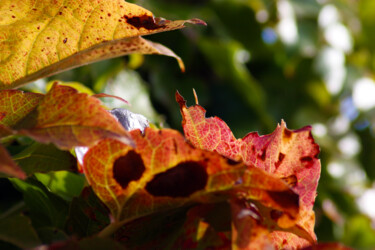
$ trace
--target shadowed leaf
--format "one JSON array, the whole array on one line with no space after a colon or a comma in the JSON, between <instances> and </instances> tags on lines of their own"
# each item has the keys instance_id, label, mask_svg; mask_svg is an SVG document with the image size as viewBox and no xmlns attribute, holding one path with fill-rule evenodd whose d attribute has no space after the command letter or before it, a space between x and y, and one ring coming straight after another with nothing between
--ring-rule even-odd
<instances>
[{"instance_id":1,"label":"shadowed leaf","mask_svg":"<svg viewBox=\"0 0 375 250\"><path fill-rule=\"evenodd\" d=\"M65 227L68 233L75 236L81 237L85 237L93 235L97 233L110 223L109 215L109 211L105 206L98 198L95 194L90 187L85 187L82 191L79 197L73 198L70 206L69 213Z\"/></svg>"},{"instance_id":2,"label":"shadowed leaf","mask_svg":"<svg viewBox=\"0 0 375 250\"><path fill-rule=\"evenodd\" d=\"M183 70L183 64L180 58L167 48L161 45L145 40L139 36L183 28L185 23L205 24L200 20L195 19L184 21L171 21L160 18L154 18L151 12L136 5L120 0L84 0L67 2L60 0L55 1L49 0L3 0L0 4L0 48L2 52L0 56L0 89L13 88L34 80L54 74L58 72L93 62L132 53L159 54L175 57Z\"/></svg>"},{"instance_id":3,"label":"shadowed leaf","mask_svg":"<svg viewBox=\"0 0 375 250\"><path fill-rule=\"evenodd\" d=\"M11 181L15 188L23 194L24 201L27 207L28 207L29 215L33 223L34 228L38 230L38 229L48 227L54 227L62 229L65 222L68 211L67 201L66 203L63 199L48 191L45 186L36 180L29 177L26 181L18 180L20 179L10 178Z\"/></svg>"},{"instance_id":4,"label":"shadowed leaf","mask_svg":"<svg viewBox=\"0 0 375 250\"><path fill-rule=\"evenodd\" d=\"M13 216L0 219L0 240L11 243L23 249L36 247L41 243L36 232L32 226L30 220L26 216L19 214Z\"/></svg>"},{"instance_id":5,"label":"shadowed leaf","mask_svg":"<svg viewBox=\"0 0 375 250\"><path fill-rule=\"evenodd\" d=\"M13 158L21 167L25 171L27 175L31 175L35 173L45 173L50 171L69 170L76 170L76 160L70 153L66 151L62 151L58 149L53 145L49 144L48 145L42 144L36 142L18 154L13 156Z\"/></svg>"},{"instance_id":6,"label":"shadowed leaf","mask_svg":"<svg viewBox=\"0 0 375 250\"><path fill-rule=\"evenodd\" d=\"M0 143L0 174L4 174L7 176L16 177L21 179L25 179L26 177L26 175L20 167L16 164L7 151Z\"/></svg>"}]
</instances>

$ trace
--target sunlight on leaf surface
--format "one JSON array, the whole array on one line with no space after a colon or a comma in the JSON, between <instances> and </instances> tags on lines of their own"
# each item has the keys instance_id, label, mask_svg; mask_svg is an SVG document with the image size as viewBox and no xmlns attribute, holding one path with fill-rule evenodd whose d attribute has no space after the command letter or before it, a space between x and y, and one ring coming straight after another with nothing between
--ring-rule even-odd
<instances>
[{"instance_id":1,"label":"sunlight on leaf surface","mask_svg":"<svg viewBox=\"0 0 375 250\"><path fill-rule=\"evenodd\" d=\"M54 74L58 72L93 62L132 53L159 54L175 57L179 62L181 69L184 70L183 61L170 50L162 45L145 40L139 36L183 28L185 23L205 24L202 20L194 19L183 21L171 21L160 18L154 18L151 12L139 6L120 0L81 0L77 1L49 0L1 0L0 5L0 89L13 88L34 80Z\"/></svg>"},{"instance_id":2,"label":"sunlight on leaf surface","mask_svg":"<svg viewBox=\"0 0 375 250\"><path fill-rule=\"evenodd\" d=\"M6 114L1 121L3 126L15 134L21 134L29 136L38 142L47 143L52 142L61 149L69 149L75 146L91 146L101 139L106 138L115 138L121 140L126 143L131 143L128 133L114 117L104 108L99 100L84 93L80 93L76 90L67 86L60 86L55 84L45 96L38 94L31 95L35 104L29 106L29 100L23 100L30 97L21 91L13 90L5 90L0 92L1 95L8 96L17 96L17 98L2 98L2 104L0 108L5 110L20 102L25 103L26 109L19 108L20 112L12 113L3 112Z\"/></svg>"}]
</instances>

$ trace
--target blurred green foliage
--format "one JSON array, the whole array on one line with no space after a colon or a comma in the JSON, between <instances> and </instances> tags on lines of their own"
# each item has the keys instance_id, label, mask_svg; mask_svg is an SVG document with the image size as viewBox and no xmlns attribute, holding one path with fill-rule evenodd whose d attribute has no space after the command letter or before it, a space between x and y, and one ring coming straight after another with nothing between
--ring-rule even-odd
<instances>
[{"instance_id":1,"label":"blurred green foliage","mask_svg":"<svg viewBox=\"0 0 375 250\"><path fill-rule=\"evenodd\" d=\"M208 116L218 116L227 122L236 136L241 137L251 131L257 131L261 134L271 133L283 118L291 129L297 129L312 124L315 139L321 147L322 173L315 207L316 215L316 231L319 241L339 241L355 248L370 248L375 246L375 139L375 103L371 104L371 96L374 92L375 50L375 2L371 0L352 1L348 0L203 0L129 0L150 10L156 15L171 19L201 18L207 22L208 27L189 27L180 31L156 34L147 38L153 41L160 42L175 51L186 63L186 73L181 73L176 62L169 57L133 55L97 63L62 73L26 86L28 90L44 91L46 82L53 79L80 82L95 92L103 92L120 96L132 103L131 108L113 99L104 100L109 108L124 107L146 116L152 122L161 126L181 129L181 117L174 96L176 89L188 100L188 105L194 104L193 87L197 92L200 104L206 108ZM41 193L40 183L26 183L20 182L16 185L20 191L27 187ZM360 86L366 86L365 91L361 91Z\"/></svg>"}]
</instances>

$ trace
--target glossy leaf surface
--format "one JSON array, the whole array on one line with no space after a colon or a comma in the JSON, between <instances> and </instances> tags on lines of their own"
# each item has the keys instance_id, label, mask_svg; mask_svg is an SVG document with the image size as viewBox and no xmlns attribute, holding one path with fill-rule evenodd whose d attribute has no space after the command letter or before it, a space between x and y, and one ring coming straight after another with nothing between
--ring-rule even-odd
<instances>
[{"instance_id":1,"label":"glossy leaf surface","mask_svg":"<svg viewBox=\"0 0 375 250\"><path fill-rule=\"evenodd\" d=\"M185 22L204 24L204 22L195 19L184 21L170 21L159 18L154 18L151 12L134 4L128 3L122 0L84 0L74 1L30 0L26 1L20 0L5 0L0 2L0 49L1 53L0 60L0 89L13 88L33 80L51 75L58 72L96 61L132 53L155 54L161 54L174 57L178 59L183 70L183 65L181 59L168 49L161 45L144 40L140 36L165 31L183 28Z\"/></svg>"}]
</instances>

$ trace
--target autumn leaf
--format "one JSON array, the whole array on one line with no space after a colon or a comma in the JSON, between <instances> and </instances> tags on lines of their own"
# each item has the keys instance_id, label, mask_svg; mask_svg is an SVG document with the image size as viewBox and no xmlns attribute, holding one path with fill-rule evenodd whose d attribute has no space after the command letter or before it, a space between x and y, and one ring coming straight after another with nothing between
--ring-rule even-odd
<instances>
[{"instance_id":1,"label":"autumn leaf","mask_svg":"<svg viewBox=\"0 0 375 250\"><path fill-rule=\"evenodd\" d=\"M0 8L0 89L6 89L13 88L34 80L54 74L58 72L93 62L132 53L157 54L175 57L179 62L181 68L184 69L182 60L170 50L162 45L145 40L139 36L183 28L185 23L205 24L202 20L194 19L183 21L171 21L160 18L154 18L151 12L134 4L128 3L122 0L84 0L67 2L60 0L56 1L48 0L1 0Z\"/></svg>"},{"instance_id":2,"label":"autumn leaf","mask_svg":"<svg viewBox=\"0 0 375 250\"><path fill-rule=\"evenodd\" d=\"M21 179L25 179L26 177L26 175L23 171L13 160L5 148L0 144L0 175L4 174L7 176L16 177Z\"/></svg>"},{"instance_id":3,"label":"autumn leaf","mask_svg":"<svg viewBox=\"0 0 375 250\"><path fill-rule=\"evenodd\" d=\"M159 211L170 209L197 202L212 202L223 201L240 192L248 192L248 199L253 199L281 211L284 216L276 219L274 223L282 225L285 216L289 218L291 223L297 219L298 213L298 196L282 181L267 174L263 171L256 168L248 167L240 162L234 162L216 153L203 150L192 147L179 132L168 129L159 130L147 127L143 135L140 130L134 130L130 132L136 148L111 139L102 140L96 145L90 148L83 160L83 169L89 183L97 195L109 208L116 221L121 225L137 218Z\"/></svg>"},{"instance_id":4,"label":"autumn leaf","mask_svg":"<svg viewBox=\"0 0 375 250\"><path fill-rule=\"evenodd\" d=\"M307 127L294 131L287 129L285 122L281 123L271 135L259 136L256 132L250 133L241 139L236 139L230 129L224 121L217 117L205 118L206 111L198 104L190 107L186 107L186 102L180 94L176 92L176 99L179 104L183 120L182 124L186 138L196 147L217 152L234 160L241 160L246 164L250 166L255 166L266 171L274 176L283 180L300 195L300 214L298 225L310 234L311 238L316 240L314 229L314 225L315 217L312 208L315 200L317 187L320 174L320 162L317 157L319 153L319 147L314 141L311 134L311 127ZM298 246L302 247L311 244L293 234L281 232L273 232L271 238L274 245L278 247L294 247Z\"/></svg>"},{"instance_id":5,"label":"autumn leaf","mask_svg":"<svg viewBox=\"0 0 375 250\"><path fill-rule=\"evenodd\" d=\"M69 149L76 146L90 146L104 138L115 138L126 143L131 143L128 133L114 117L107 111L104 108L99 100L84 93L78 93L78 91L70 87L55 84L48 93L44 96L37 94L26 94L21 91L13 90L5 90L0 92L0 95L7 97L1 99L0 113L5 114L0 122L6 129L14 134L19 134L28 136L39 142L46 143L53 143L61 149ZM13 112L7 112L8 109L17 105L18 108ZM24 104L19 107L19 103Z\"/></svg>"},{"instance_id":6,"label":"autumn leaf","mask_svg":"<svg viewBox=\"0 0 375 250\"><path fill-rule=\"evenodd\" d=\"M12 133L12 131L6 128L10 128L14 126L22 119L32 111L33 111L43 98L43 94L29 93L25 92L16 90L7 90L5 91L0 91L0 138Z\"/></svg>"}]
</instances>

